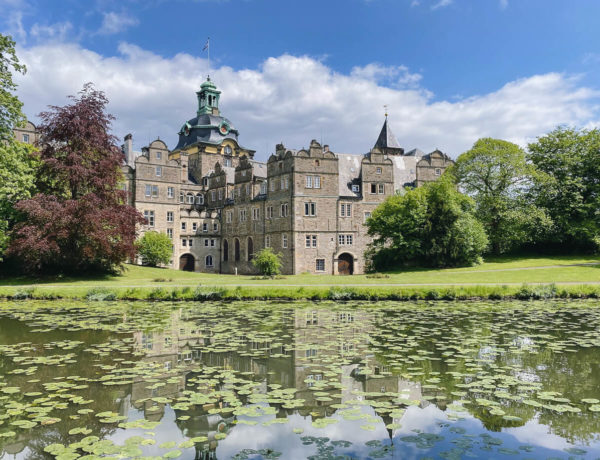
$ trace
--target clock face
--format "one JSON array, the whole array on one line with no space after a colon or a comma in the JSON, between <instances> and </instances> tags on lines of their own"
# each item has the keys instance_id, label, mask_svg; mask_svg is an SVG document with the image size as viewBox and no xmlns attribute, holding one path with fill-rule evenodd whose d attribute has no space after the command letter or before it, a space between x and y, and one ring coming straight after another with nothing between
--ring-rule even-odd
<instances>
[{"instance_id":1,"label":"clock face","mask_svg":"<svg viewBox=\"0 0 600 460\"><path fill-rule=\"evenodd\" d=\"M229 126L224 122L223 121L219 127L219 132L223 135L225 135L229 133Z\"/></svg>"}]
</instances>

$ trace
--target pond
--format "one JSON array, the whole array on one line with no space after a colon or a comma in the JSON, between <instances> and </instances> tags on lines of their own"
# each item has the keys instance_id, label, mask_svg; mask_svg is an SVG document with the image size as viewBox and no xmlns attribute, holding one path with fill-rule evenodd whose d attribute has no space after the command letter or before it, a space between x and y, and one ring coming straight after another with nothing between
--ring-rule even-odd
<instances>
[{"instance_id":1,"label":"pond","mask_svg":"<svg viewBox=\"0 0 600 460\"><path fill-rule=\"evenodd\" d=\"M37 301L0 302L0 459L180 458L185 459L325 459L342 458L405 459L516 458L541 459L600 458L600 302L376 303L156 303Z\"/></svg>"}]
</instances>

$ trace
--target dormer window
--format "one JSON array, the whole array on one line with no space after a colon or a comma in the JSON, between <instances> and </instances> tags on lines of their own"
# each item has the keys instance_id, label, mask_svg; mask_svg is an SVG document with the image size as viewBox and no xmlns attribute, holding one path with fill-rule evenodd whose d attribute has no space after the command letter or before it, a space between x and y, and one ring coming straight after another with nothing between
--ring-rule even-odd
<instances>
[{"instance_id":1,"label":"dormer window","mask_svg":"<svg viewBox=\"0 0 600 460\"><path fill-rule=\"evenodd\" d=\"M358 193L359 191L360 193L360 185L353 184L352 187L352 192Z\"/></svg>"},{"instance_id":2,"label":"dormer window","mask_svg":"<svg viewBox=\"0 0 600 460\"><path fill-rule=\"evenodd\" d=\"M224 153L228 155L232 154L232 150L231 146L228 145L224 147Z\"/></svg>"},{"instance_id":3,"label":"dormer window","mask_svg":"<svg viewBox=\"0 0 600 460\"><path fill-rule=\"evenodd\" d=\"M157 160L160 160L162 158L162 154L161 152L157 152L156 155Z\"/></svg>"}]
</instances>

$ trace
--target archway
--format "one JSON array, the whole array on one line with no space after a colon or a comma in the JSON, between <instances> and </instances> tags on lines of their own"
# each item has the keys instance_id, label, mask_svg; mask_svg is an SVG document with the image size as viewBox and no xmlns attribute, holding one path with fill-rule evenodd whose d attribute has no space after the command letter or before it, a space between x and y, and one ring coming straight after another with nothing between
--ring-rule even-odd
<instances>
[{"instance_id":1,"label":"archway","mask_svg":"<svg viewBox=\"0 0 600 460\"><path fill-rule=\"evenodd\" d=\"M234 247L235 257L235 261L239 261L240 259L240 246L239 239L236 238L235 240Z\"/></svg>"},{"instance_id":2,"label":"archway","mask_svg":"<svg viewBox=\"0 0 600 460\"><path fill-rule=\"evenodd\" d=\"M223 261L228 261L229 254L228 241L225 239L223 242Z\"/></svg>"},{"instance_id":3,"label":"archway","mask_svg":"<svg viewBox=\"0 0 600 460\"><path fill-rule=\"evenodd\" d=\"M354 259L352 255L348 253L343 253L338 256L338 273L341 275L353 275L353 263Z\"/></svg>"},{"instance_id":4,"label":"archway","mask_svg":"<svg viewBox=\"0 0 600 460\"><path fill-rule=\"evenodd\" d=\"M183 254L180 258L180 264L179 266L180 270L187 271L195 271L195 259L193 255L191 254Z\"/></svg>"},{"instance_id":5,"label":"archway","mask_svg":"<svg viewBox=\"0 0 600 460\"><path fill-rule=\"evenodd\" d=\"M253 244L253 239L250 237L248 237L247 246L247 257L248 261L251 261L254 255Z\"/></svg>"}]
</instances>

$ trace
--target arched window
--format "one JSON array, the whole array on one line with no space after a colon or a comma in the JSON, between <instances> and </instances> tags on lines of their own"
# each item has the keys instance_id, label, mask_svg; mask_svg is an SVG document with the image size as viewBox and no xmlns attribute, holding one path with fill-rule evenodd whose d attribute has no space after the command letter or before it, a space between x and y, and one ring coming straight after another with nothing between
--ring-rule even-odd
<instances>
[{"instance_id":1,"label":"arched window","mask_svg":"<svg viewBox=\"0 0 600 460\"><path fill-rule=\"evenodd\" d=\"M205 266L208 267L213 267L213 259L212 255L207 255L205 259Z\"/></svg>"},{"instance_id":2,"label":"arched window","mask_svg":"<svg viewBox=\"0 0 600 460\"><path fill-rule=\"evenodd\" d=\"M223 242L223 261L228 261L229 253L228 242L229 241L225 240Z\"/></svg>"},{"instance_id":3,"label":"arched window","mask_svg":"<svg viewBox=\"0 0 600 460\"><path fill-rule=\"evenodd\" d=\"M198 193L196 196L196 204L204 204L204 198L202 194Z\"/></svg>"},{"instance_id":4,"label":"arched window","mask_svg":"<svg viewBox=\"0 0 600 460\"><path fill-rule=\"evenodd\" d=\"M247 260L250 261L251 261L254 255L253 246L253 241L251 237L248 237L247 244Z\"/></svg>"},{"instance_id":5,"label":"arched window","mask_svg":"<svg viewBox=\"0 0 600 460\"><path fill-rule=\"evenodd\" d=\"M234 243L235 261L239 261L240 259L240 246L239 239L236 238Z\"/></svg>"},{"instance_id":6,"label":"arched window","mask_svg":"<svg viewBox=\"0 0 600 460\"><path fill-rule=\"evenodd\" d=\"M228 155L230 155L232 153L232 149L231 146L227 145L224 148L224 153Z\"/></svg>"},{"instance_id":7,"label":"arched window","mask_svg":"<svg viewBox=\"0 0 600 460\"><path fill-rule=\"evenodd\" d=\"M189 204L193 204L194 202L194 195L190 193L188 193L187 196L187 203Z\"/></svg>"}]
</instances>

